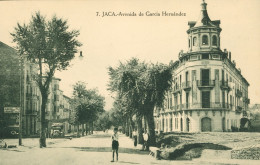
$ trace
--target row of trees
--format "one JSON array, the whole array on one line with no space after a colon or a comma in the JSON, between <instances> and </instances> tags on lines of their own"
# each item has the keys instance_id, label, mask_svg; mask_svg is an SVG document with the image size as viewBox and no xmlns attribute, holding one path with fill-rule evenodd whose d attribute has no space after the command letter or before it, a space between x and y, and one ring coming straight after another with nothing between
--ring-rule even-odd
<instances>
[{"instance_id":1,"label":"row of trees","mask_svg":"<svg viewBox=\"0 0 260 165\"><path fill-rule=\"evenodd\" d=\"M79 136L79 126L81 123L82 127L82 134L84 137L84 131L88 132L93 134L94 124L94 123L98 118L98 117L103 115L104 111L105 102L104 100L105 98L99 94L97 89L87 89L86 87L86 83L82 82L77 82L73 87L73 95L72 104L74 107L74 115L72 115L72 119L71 123L72 123L77 126L77 136Z\"/></svg>"},{"instance_id":2,"label":"row of trees","mask_svg":"<svg viewBox=\"0 0 260 165\"><path fill-rule=\"evenodd\" d=\"M172 78L172 70L170 65L158 64L154 64L142 62L135 58L133 58L125 63L121 63L116 67L109 67L109 74L110 78L109 85L109 90L117 95L116 96L113 109L114 113L121 122L126 134L131 136L131 134L133 127L137 126L138 136L139 143L141 139L142 129L142 119L144 118L145 122L147 126L147 130L150 137L150 141L151 145L155 145L155 134L154 111L157 108L162 108L164 101L166 92L171 88Z\"/></svg>"}]
</instances>

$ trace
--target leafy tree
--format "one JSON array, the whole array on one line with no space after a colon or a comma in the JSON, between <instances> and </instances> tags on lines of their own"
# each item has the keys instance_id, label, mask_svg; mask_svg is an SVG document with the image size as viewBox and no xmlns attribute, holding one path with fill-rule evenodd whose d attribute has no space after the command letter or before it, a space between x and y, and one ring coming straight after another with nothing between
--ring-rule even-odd
<instances>
[{"instance_id":1,"label":"leafy tree","mask_svg":"<svg viewBox=\"0 0 260 165\"><path fill-rule=\"evenodd\" d=\"M110 119L110 113L106 111L104 112L99 115L97 120L94 124L95 130L102 131L104 131L111 128L112 124L112 121Z\"/></svg>"},{"instance_id":2,"label":"leafy tree","mask_svg":"<svg viewBox=\"0 0 260 165\"><path fill-rule=\"evenodd\" d=\"M132 114L136 114L139 121L140 121L140 117L144 116L145 120L147 121L148 131L150 138L151 145L155 144L154 116L153 115L154 109L157 107L162 107L166 92L171 88L172 76L172 72L171 67L161 64L148 64L144 62L140 63L138 59L134 58L130 60L125 64L120 63L119 67L115 68L110 67L109 70L110 79L109 88L112 92L117 92L120 96L124 96L127 100L127 110ZM138 132L140 133L140 129Z\"/></svg>"},{"instance_id":3,"label":"leafy tree","mask_svg":"<svg viewBox=\"0 0 260 165\"><path fill-rule=\"evenodd\" d=\"M82 44L76 39L78 36L80 31L74 30L70 31L67 21L62 19L55 16L48 20L38 12L33 15L29 23L30 24L22 24L18 23L14 30L12 34L13 40L17 45L17 50L21 56L26 56L28 60L38 66L38 73L35 74L35 80L39 87L41 93L42 99L40 118L41 122L40 141L40 147L46 147L46 143L45 130L46 126L45 117L46 102L47 102L49 86L51 82L52 78L57 70L60 71L65 70L69 66L70 62L75 56L77 49Z\"/></svg>"},{"instance_id":4,"label":"leafy tree","mask_svg":"<svg viewBox=\"0 0 260 165\"><path fill-rule=\"evenodd\" d=\"M92 134L93 132L93 122L97 120L99 115L103 113L104 111L104 107L105 103L104 101L104 97L98 94L98 90L96 89L86 89L86 84L83 82L78 82L74 85L73 89L74 87L73 95L74 93L74 101L76 105L76 115L77 123L84 124L88 123L91 125L92 129Z\"/></svg>"}]
</instances>

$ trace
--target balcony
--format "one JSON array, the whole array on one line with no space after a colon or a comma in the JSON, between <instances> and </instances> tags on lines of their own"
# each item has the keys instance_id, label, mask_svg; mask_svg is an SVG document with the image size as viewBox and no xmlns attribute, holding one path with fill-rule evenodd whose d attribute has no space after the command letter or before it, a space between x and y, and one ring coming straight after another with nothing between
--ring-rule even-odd
<instances>
[{"instance_id":1,"label":"balcony","mask_svg":"<svg viewBox=\"0 0 260 165\"><path fill-rule=\"evenodd\" d=\"M222 90L226 90L229 91L231 89L228 84L228 81L220 81L220 87Z\"/></svg>"},{"instance_id":2,"label":"balcony","mask_svg":"<svg viewBox=\"0 0 260 165\"><path fill-rule=\"evenodd\" d=\"M232 105L225 103L221 103L211 102L206 104L204 103L194 103L192 104L186 103L176 106L177 107L181 107L178 109L177 110L183 109L182 110L202 109L231 109L232 107Z\"/></svg>"},{"instance_id":3,"label":"balcony","mask_svg":"<svg viewBox=\"0 0 260 165\"><path fill-rule=\"evenodd\" d=\"M241 91L238 89L236 89L236 96L240 98L241 96L242 98L242 91Z\"/></svg>"},{"instance_id":4,"label":"balcony","mask_svg":"<svg viewBox=\"0 0 260 165\"><path fill-rule=\"evenodd\" d=\"M190 81L187 81L182 83L182 87L185 91L189 91L191 88L191 86Z\"/></svg>"},{"instance_id":5,"label":"balcony","mask_svg":"<svg viewBox=\"0 0 260 165\"><path fill-rule=\"evenodd\" d=\"M215 80L197 80L197 85L199 89L210 89L214 88L215 84Z\"/></svg>"},{"instance_id":6,"label":"balcony","mask_svg":"<svg viewBox=\"0 0 260 165\"><path fill-rule=\"evenodd\" d=\"M57 101L59 101L59 95L54 95L54 99L55 103Z\"/></svg>"},{"instance_id":7,"label":"balcony","mask_svg":"<svg viewBox=\"0 0 260 165\"><path fill-rule=\"evenodd\" d=\"M181 88L181 86L179 85L175 85L173 89L173 93L177 93L180 92Z\"/></svg>"}]
</instances>

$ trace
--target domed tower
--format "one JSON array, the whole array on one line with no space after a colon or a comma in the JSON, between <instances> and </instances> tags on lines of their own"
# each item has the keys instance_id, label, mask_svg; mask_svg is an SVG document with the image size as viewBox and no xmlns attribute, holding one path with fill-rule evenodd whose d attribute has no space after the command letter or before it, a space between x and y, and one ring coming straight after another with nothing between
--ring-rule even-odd
<instances>
[{"instance_id":1,"label":"domed tower","mask_svg":"<svg viewBox=\"0 0 260 165\"><path fill-rule=\"evenodd\" d=\"M207 2L206 4L204 0L203 1L201 5L201 12L199 18L197 22L193 21L189 21L188 24L190 28L187 30L188 36L189 47L188 52L213 51L219 51L220 49L220 33L222 29L219 27L220 23L220 20L216 20L212 21L211 20L208 15L207 10Z\"/></svg>"}]
</instances>

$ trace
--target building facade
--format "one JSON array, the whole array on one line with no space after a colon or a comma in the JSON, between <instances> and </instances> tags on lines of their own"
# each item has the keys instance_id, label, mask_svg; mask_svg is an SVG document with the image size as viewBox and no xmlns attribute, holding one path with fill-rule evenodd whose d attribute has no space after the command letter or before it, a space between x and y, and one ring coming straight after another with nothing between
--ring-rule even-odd
<instances>
[{"instance_id":1,"label":"building facade","mask_svg":"<svg viewBox=\"0 0 260 165\"><path fill-rule=\"evenodd\" d=\"M11 132L15 131L18 132L19 128L19 113L20 109L22 113L22 128L24 136L38 136L40 131L40 121L41 99L41 94L38 86L36 82L34 81L33 76L38 71L36 66L25 59L27 58L22 58L17 54L16 50L1 42L0 43L0 111L0 130L1 136L5 136ZM47 130L50 134L51 128L52 123L62 123L64 126L64 133L67 133L70 126L69 122L70 114L71 116L72 107L70 104L70 98L63 95L63 91L59 89L59 84L61 79L54 77L50 83L48 99L46 107L46 120L48 125Z\"/></svg>"},{"instance_id":2,"label":"building facade","mask_svg":"<svg viewBox=\"0 0 260 165\"><path fill-rule=\"evenodd\" d=\"M249 84L246 79L242 76L240 69L236 67L236 63L231 57L231 53L226 50L222 51L220 47L220 32L221 34L220 20L216 20L212 21L209 17L207 11L207 5L204 1L201 5L201 11L200 16L197 22L193 21L188 22L189 28L187 31L188 37L188 51L184 53L182 50L179 54L179 60L172 63L173 73L173 81L172 90L168 91L163 109L157 110L155 112L155 126L157 131L170 132L176 131L183 132L199 132L222 131L233 131L240 128L240 119L245 116L243 112L247 110L250 101L248 97L248 88Z\"/></svg>"},{"instance_id":3,"label":"building facade","mask_svg":"<svg viewBox=\"0 0 260 165\"><path fill-rule=\"evenodd\" d=\"M6 136L12 136L11 132L18 132L19 128L19 109L21 105L21 97L20 93L21 85L20 87L22 77L23 75L21 68L21 61L15 50L7 45L1 42L0 43L0 138Z\"/></svg>"}]
</instances>

